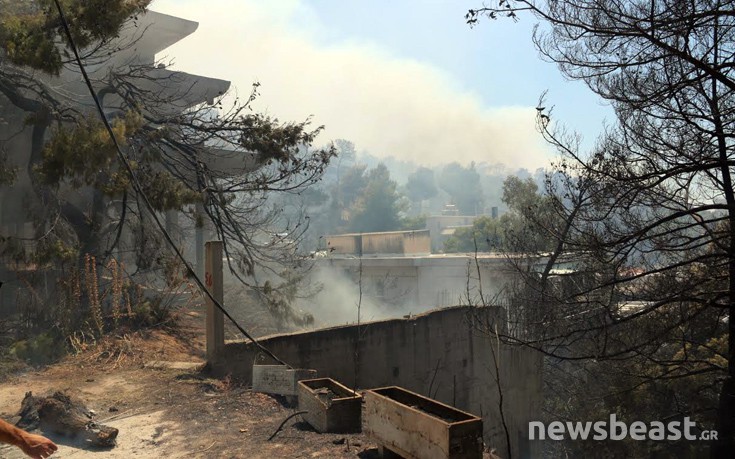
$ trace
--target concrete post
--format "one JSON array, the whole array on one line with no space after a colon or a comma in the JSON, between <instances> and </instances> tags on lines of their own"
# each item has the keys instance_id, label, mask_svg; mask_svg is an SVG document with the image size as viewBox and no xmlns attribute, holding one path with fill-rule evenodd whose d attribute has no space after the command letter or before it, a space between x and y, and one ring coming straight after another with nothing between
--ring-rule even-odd
<instances>
[{"instance_id":1,"label":"concrete post","mask_svg":"<svg viewBox=\"0 0 735 459\"><path fill-rule=\"evenodd\" d=\"M221 304L223 304L223 282L222 241L208 241L206 244L206 263L204 280L207 288L214 298ZM208 361L213 361L218 353L224 346L224 316L221 310L215 306L214 302L208 296L206 299L206 353Z\"/></svg>"}]
</instances>

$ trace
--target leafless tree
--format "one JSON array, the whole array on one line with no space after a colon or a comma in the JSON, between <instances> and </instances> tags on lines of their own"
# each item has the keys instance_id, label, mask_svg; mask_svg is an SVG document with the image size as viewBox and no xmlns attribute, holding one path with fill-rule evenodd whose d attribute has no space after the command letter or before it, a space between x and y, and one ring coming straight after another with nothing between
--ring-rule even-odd
<instances>
[{"instance_id":1,"label":"leafless tree","mask_svg":"<svg viewBox=\"0 0 735 459\"><path fill-rule=\"evenodd\" d=\"M711 451L712 457L728 457L735 448L735 332L735 202L732 178L735 126L735 76L733 62L735 47L735 4L731 1L616 0L602 2L594 0L523 1L501 0L493 5L469 11L466 19L473 25L481 18L518 17L529 12L542 22L533 39L544 57L557 64L566 77L585 82L590 89L612 104L618 121L604 132L591 154L581 154L572 137L563 135L546 107L539 105L539 125L546 138L564 155L547 178L548 187L567 223L554 231L559 242L551 257L575 254L577 275L575 289L549 288L550 262L543 271L537 290L544 299L545 310L539 312L542 333L527 341L550 355L567 359L608 359L643 358L660 369L655 377L677 379L708 373L722 384L715 423L720 436ZM675 344L684 353L662 352L663 347Z\"/></svg>"},{"instance_id":2,"label":"leafless tree","mask_svg":"<svg viewBox=\"0 0 735 459\"><path fill-rule=\"evenodd\" d=\"M176 211L191 219L191 226L210 226L223 241L232 272L267 298L281 284L291 287L306 263L296 252L297 243L307 224L305 220L283 222L280 211L265 204L270 193L298 193L318 179L334 154L333 148L315 149L309 147L322 128L310 128L310 120L290 124L252 111L251 104L257 95L258 83L244 99L222 92L213 92L196 76L168 69L165 62L144 62L128 51L148 30L131 17L119 37L116 32L91 41L82 50L82 62L90 71L93 89L120 138L127 161L133 166L144 195L157 212ZM78 72L77 64L63 53L57 67L49 69L17 64L10 59L0 58L0 101L25 114L32 141L29 152L9 152L17 157L28 156L22 172L28 175L36 195L24 218L36 220L35 251L29 254L13 235L4 235L2 249L7 254L44 261L92 253L101 264L116 250L134 252L139 266L161 265L163 244L150 225L152 216L118 160L116 151L92 107L91 98L61 92L55 74ZM52 10L45 11L50 39L64 50ZM28 1L15 5L37 15L39 2ZM269 277L270 282L258 281L258 271ZM123 234L133 234L135 239L125 238Z\"/></svg>"}]
</instances>

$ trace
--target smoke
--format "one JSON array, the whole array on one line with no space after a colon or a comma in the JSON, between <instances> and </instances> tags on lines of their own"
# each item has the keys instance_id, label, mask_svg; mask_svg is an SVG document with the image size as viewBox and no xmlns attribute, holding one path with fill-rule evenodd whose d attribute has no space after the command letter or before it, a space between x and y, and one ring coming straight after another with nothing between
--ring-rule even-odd
<instances>
[{"instance_id":1,"label":"smoke","mask_svg":"<svg viewBox=\"0 0 735 459\"><path fill-rule=\"evenodd\" d=\"M373 282L367 278L362 280L362 297L360 293L360 282L358 273L346 273L342 270L322 265L316 265L310 274L311 284L321 286L320 292L311 298L298 300L296 308L314 315L316 327L343 325L357 322L358 314L358 304L360 308L360 322L366 322L391 318L396 318L416 311L411 308L410 301L401 301L399 296L399 304L386 304L376 299L376 293Z\"/></svg>"},{"instance_id":2,"label":"smoke","mask_svg":"<svg viewBox=\"0 0 735 459\"><path fill-rule=\"evenodd\" d=\"M309 292L308 297L297 298L291 305L296 316L312 315L314 319L313 325L300 325L288 320L279 319L252 291L238 280L225 267L224 272L224 305L228 312L255 337L259 337L279 333L358 323L358 306L360 306L360 323L392 318L398 318L408 314L421 312L414 306L408 291L403 295L392 291L388 302L381 301L378 297L375 279L365 276L360 287L360 277L357 269L349 270L335 268L317 263L311 268L301 292ZM243 339L243 336L226 322L227 339ZM261 282L269 279L276 285L278 280L262 270L258 277ZM385 277L389 282L391 278L389 273Z\"/></svg>"},{"instance_id":3,"label":"smoke","mask_svg":"<svg viewBox=\"0 0 735 459\"><path fill-rule=\"evenodd\" d=\"M444 71L427 63L397 57L369 43L328 41L328 24L323 24L303 1L277 2L257 2L253 0L218 0L195 2L160 0L155 3L157 10L200 22L199 31L163 53L176 59L177 69L232 81L244 93L255 80L262 83L255 109L268 112L284 120L302 120L312 115L315 123L326 125L326 131L319 137L320 142L345 137L377 157L394 156L421 164L434 165L455 161L501 163L511 167L533 170L548 163L549 156L535 128L535 111L533 107L484 107L476 95L460 86Z\"/></svg>"}]
</instances>

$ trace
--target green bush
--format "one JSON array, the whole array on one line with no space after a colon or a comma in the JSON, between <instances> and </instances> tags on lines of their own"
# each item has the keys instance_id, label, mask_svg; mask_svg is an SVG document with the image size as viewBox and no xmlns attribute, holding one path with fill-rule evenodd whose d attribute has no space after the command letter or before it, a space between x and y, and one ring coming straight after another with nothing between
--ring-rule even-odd
<instances>
[{"instance_id":1,"label":"green bush","mask_svg":"<svg viewBox=\"0 0 735 459\"><path fill-rule=\"evenodd\" d=\"M9 356L34 364L45 364L53 361L64 355L66 350L64 345L60 345L60 337L50 332L45 332L16 342L10 346Z\"/></svg>"}]
</instances>

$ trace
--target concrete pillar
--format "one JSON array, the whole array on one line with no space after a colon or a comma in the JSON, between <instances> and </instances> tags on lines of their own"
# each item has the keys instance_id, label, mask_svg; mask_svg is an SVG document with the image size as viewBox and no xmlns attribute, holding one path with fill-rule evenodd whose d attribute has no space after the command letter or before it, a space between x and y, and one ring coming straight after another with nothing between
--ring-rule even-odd
<instances>
[{"instance_id":1,"label":"concrete pillar","mask_svg":"<svg viewBox=\"0 0 735 459\"><path fill-rule=\"evenodd\" d=\"M206 243L206 266L204 278L205 284L208 290L219 303L223 305L223 284L222 241L210 241ZM208 361L213 361L218 353L224 346L224 316L221 310L215 306L214 302L208 297L206 299L206 353Z\"/></svg>"}]
</instances>

